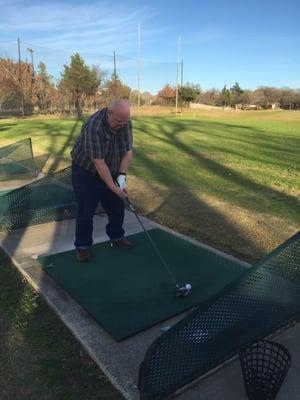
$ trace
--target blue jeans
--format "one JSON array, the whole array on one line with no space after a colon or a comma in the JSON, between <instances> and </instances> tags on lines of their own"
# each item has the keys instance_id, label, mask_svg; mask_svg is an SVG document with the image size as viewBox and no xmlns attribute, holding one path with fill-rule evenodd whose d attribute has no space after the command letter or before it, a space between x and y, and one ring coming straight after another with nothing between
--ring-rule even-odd
<instances>
[{"instance_id":1,"label":"blue jeans","mask_svg":"<svg viewBox=\"0 0 300 400\"><path fill-rule=\"evenodd\" d=\"M115 195L100 178L98 174L94 175L78 165L74 163L72 165L72 182L78 207L76 221L76 228L75 247L84 248L90 247L93 243L92 235L93 233L93 217L99 203L99 201L108 217L108 223L106 226L106 233L111 240L116 240L122 238L125 232L123 229L124 213L124 200Z\"/></svg>"}]
</instances>

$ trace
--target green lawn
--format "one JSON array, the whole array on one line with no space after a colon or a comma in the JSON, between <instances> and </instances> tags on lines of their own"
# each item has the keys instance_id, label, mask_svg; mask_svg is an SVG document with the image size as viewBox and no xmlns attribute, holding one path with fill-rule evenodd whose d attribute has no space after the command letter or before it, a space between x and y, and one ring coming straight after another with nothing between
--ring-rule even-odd
<instances>
[{"instance_id":1,"label":"green lawn","mask_svg":"<svg viewBox=\"0 0 300 400\"><path fill-rule=\"evenodd\" d=\"M0 252L0 387L0 400L83 400L92 400L96 399L109 400L119 400L123 398L113 387L104 375L87 355L60 320L49 309L45 301L29 288L1 251Z\"/></svg>"},{"instance_id":2,"label":"green lawn","mask_svg":"<svg viewBox=\"0 0 300 400\"><path fill-rule=\"evenodd\" d=\"M148 117L134 118L134 159L131 170L130 187L133 198L142 211L159 221L190 235L250 260L256 259L300 228L299 200L300 188L300 112L295 111L227 112L207 112L197 112L195 118L183 116L176 117ZM69 119L30 119L26 120L0 120L1 139L0 145L31 136L35 152L40 153L47 151L53 156L45 167L49 169L57 169L63 165L57 161L62 157L68 159L70 150L80 131L81 122Z\"/></svg>"}]
</instances>

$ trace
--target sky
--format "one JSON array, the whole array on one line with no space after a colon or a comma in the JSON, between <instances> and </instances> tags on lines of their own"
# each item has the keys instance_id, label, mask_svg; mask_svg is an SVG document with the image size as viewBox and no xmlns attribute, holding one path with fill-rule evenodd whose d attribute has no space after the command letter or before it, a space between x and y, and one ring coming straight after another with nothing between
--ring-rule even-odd
<instances>
[{"instance_id":1,"label":"sky","mask_svg":"<svg viewBox=\"0 0 300 400\"><path fill-rule=\"evenodd\" d=\"M69 63L71 54L78 52L89 66L99 65L109 77L113 70L113 52L115 52L117 73L122 81L134 89L138 87L137 81L138 28L140 24L140 83L141 91L149 91L154 94L166 83L173 85L181 81L181 72L177 72L178 59L183 62L183 83L199 84L203 89L229 87L238 82L243 89L254 89L261 86L300 88L300 0L255 0L247 1L159 0L145 1L139 0L120 0L108 1L92 0L87 2L75 0L38 0L0 0L0 56L18 58L17 38L20 38L22 59L32 60L28 48L33 49L33 57L35 68L41 60L46 64L49 73L58 81L64 65Z\"/></svg>"}]
</instances>

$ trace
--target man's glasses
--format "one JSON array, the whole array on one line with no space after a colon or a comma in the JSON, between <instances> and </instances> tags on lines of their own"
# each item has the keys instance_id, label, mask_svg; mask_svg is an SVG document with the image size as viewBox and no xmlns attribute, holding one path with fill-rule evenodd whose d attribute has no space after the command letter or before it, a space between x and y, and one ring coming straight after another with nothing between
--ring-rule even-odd
<instances>
[{"instance_id":1,"label":"man's glasses","mask_svg":"<svg viewBox=\"0 0 300 400\"><path fill-rule=\"evenodd\" d=\"M124 120L120 119L115 115L114 114L111 110L110 113L109 111L110 117L113 122L115 126L123 126L127 124L128 120L129 119Z\"/></svg>"}]
</instances>

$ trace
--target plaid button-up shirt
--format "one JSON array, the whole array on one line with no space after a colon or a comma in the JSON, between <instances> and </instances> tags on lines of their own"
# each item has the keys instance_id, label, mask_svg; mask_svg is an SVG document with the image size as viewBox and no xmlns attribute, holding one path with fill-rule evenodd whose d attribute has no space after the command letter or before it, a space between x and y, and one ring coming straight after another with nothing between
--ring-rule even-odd
<instances>
[{"instance_id":1,"label":"plaid button-up shirt","mask_svg":"<svg viewBox=\"0 0 300 400\"><path fill-rule=\"evenodd\" d=\"M76 143L71 152L72 161L94 174L97 172L92 160L93 159L104 159L113 177L117 175L118 173L121 161L127 151L132 150L132 126L130 121L123 127L116 131L113 131L108 124L106 119L107 107L94 114L83 124L80 135Z\"/></svg>"}]
</instances>

